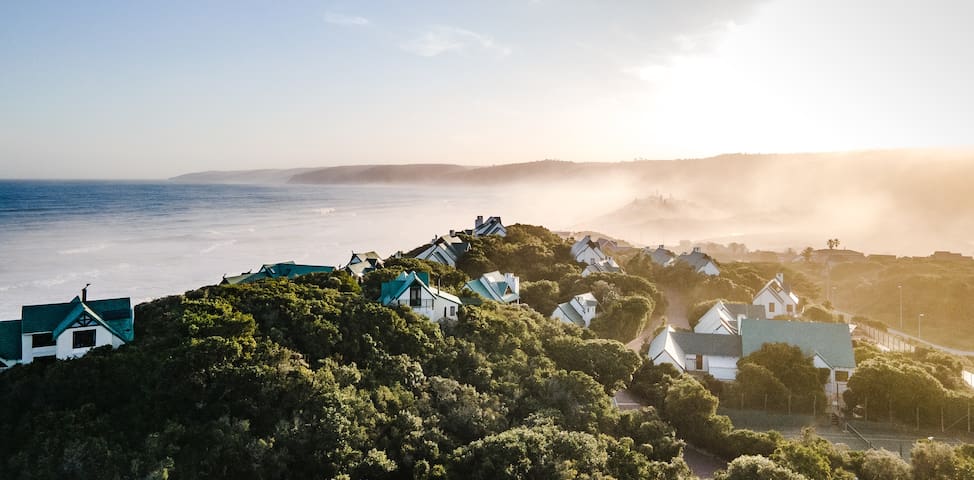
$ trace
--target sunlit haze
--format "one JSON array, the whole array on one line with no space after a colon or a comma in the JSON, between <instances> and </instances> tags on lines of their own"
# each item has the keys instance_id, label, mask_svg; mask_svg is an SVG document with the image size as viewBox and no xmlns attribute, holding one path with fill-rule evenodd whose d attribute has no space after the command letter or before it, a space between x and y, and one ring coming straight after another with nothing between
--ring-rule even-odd
<instances>
[{"instance_id":1,"label":"sunlit haze","mask_svg":"<svg viewBox=\"0 0 974 480\"><path fill-rule=\"evenodd\" d=\"M416 162L489 165L555 158L577 162L701 157L733 152L757 153L969 146L974 124L974 31L970 27L974 4L964 1L905 2L867 1L639 1L621 2L497 0L487 7L471 2L162 2L2 2L0 13L0 178L162 178L193 171Z\"/></svg>"}]
</instances>

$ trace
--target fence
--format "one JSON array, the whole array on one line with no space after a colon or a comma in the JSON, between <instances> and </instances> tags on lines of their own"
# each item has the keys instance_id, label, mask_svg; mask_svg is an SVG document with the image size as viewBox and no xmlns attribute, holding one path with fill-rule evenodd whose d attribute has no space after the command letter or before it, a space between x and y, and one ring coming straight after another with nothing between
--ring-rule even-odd
<instances>
[{"instance_id":1,"label":"fence","mask_svg":"<svg viewBox=\"0 0 974 480\"><path fill-rule=\"evenodd\" d=\"M856 331L868 337L878 344L883 346L891 351L908 352L914 352L915 346L909 343L901 337L878 329L874 327L858 323Z\"/></svg>"}]
</instances>

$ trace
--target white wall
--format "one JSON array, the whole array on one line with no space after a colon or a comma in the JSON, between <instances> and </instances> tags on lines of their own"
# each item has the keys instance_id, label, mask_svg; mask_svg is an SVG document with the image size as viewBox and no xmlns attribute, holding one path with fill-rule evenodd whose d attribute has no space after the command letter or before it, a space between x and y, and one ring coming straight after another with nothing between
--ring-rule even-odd
<instances>
[{"instance_id":1,"label":"white wall","mask_svg":"<svg viewBox=\"0 0 974 480\"><path fill-rule=\"evenodd\" d=\"M575 256L576 261L581 262L588 264L592 264L606 259L605 255L598 250L594 249L589 246L587 246Z\"/></svg>"},{"instance_id":2,"label":"white wall","mask_svg":"<svg viewBox=\"0 0 974 480\"><path fill-rule=\"evenodd\" d=\"M698 323L694 329L694 332L698 333L717 334L730 334L721 321L719 310L719 303L714 305L711 309L701 316Z\"/></svg>"},{"instance_id":3,"label":"white wall","mask_svg":"<svg viewBox=\"0 0 974 480\"><path fill-rule=\"evenodd\" d=\"M411 308L417 313L433 320L438 320L444 317L444 308L446 308L446 317L452 319L456 319L460 305L443 297L433 295L428 289L421 289L421 306ZM410 294L411 287L406 289L398 299L398 304L409 306ZM450 313L450 306L454 307L452 316Z\"/></svg>"},{"instance_id":4,"label":"white wall","mask_svg":"<svg viewBox=\"0 0 974 480\"><path fill-rule=\"evenodd\" d=\"M720 274L719 270L713 262L708 262L702 269L698 270L701 273L711 276L716 276Z\"/></svg>"},{"instance_id":5,"label":"white wall","mask_svg":"<svg viewBox=\"0 0 974 480\"><path fill-rule=\"evenodd\" d=\"M737 365L738 357L729 357L712 356L704 358L707 365L708 372L717 379L723 381L731 381L735 380L737 372Z\"/></svg>"},{"instance_id":6,"label":"white wall","mask_svg":"<svg viewBox=\"0 0 974 480\"><path fill-rule=\"evenodd\" d=\"M113 336L107 329L100 325L91 326L68 329L63 332L57 337L56 356L59 359L67 359L81 356L88 352L91 348L95 348L107 345L113 345ZM77 348L73 348L73 333L78 331L90 330L95 329L95 347Z\"/></svg>"}]
</instances>

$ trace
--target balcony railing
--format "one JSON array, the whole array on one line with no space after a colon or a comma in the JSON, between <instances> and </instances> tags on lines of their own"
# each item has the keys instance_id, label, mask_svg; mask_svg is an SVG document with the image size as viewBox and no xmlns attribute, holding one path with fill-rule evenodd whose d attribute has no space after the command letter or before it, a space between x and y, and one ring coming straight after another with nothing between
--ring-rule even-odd
<instances>
[{"instance_id":1,"label":"balcony railing","mask_svg":"<svg viewBox=\"0 0 974 480\"><path fill-rule=\"evenodd\" d=\"M433 299L420 299L418 300L397 300L396 304L406 306L413 308L422 308L429 309L433 308Z\"/></svg>"}]
</instances>

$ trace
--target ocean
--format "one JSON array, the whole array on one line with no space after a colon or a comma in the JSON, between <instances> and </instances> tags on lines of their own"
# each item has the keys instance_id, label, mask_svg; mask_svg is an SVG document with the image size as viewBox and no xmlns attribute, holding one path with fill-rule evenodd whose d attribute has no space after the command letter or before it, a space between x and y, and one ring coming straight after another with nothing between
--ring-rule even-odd
<instances>
[{"instance_id":1,"label":"ocean","mask_svg":"<svg viewBox=\"0 0 974 480\"><path fill-rule=\"evenodd\" d=\"M471 228L476 215L508 215L504 222L545 220L543 212L510 219L523 211L507 192L491 189L385 186L204 185L164 182L72 181L0 181L0 320L19 319L21 306L69 301L89 282L89 298L132 297L134 304L220 282L224 274L233 275L259 268L260 264L287 261L338 266L347 262L352 251L376 251L384 257L400 250L407 251L455 228Z\"/></svg>"}]
</instances>

